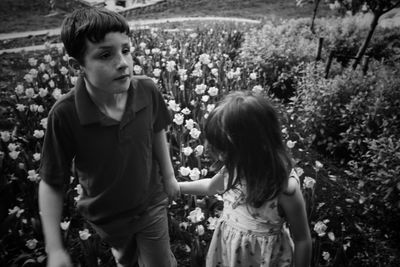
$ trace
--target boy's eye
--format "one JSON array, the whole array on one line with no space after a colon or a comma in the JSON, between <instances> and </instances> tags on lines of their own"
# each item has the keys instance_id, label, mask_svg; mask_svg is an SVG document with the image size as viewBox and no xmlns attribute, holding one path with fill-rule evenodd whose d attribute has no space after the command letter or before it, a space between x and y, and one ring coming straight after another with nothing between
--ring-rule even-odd
<instances>
[{"instance_id":1,"label":"boy's eye","mask_svg":"<svg viewBox=\"0 0 400 267\"><path fill-rule=\"evenodd\" d=\"M130 53L130 48L125 48L122 50L123 54L127 54Z\"/></svg>"},{"instance_id":2,"label":"boy's eye","mask_svg":"<svg viewBox=\"0 0 400 267\"><path fill-rule=\"evenodd\" d=\"M110 53L106 52L105 53L101 53L99 56L99 58L103 59L107 59L110 55Z\"/></svg>"}]
</instances>

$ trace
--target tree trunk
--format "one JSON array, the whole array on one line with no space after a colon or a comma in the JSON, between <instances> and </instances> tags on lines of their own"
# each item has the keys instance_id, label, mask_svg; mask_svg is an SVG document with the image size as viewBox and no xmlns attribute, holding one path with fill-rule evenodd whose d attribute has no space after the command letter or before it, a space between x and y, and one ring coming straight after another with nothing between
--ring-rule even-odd
<instances>
[{"instance_id":1,"label":"tree trunk","mask_svg":"<svg viewBox=\"0 0 400 267\"><path fill-rule=\"evenodd\" d=\"M375 30L378 23L380 17L383 13L378 11L373 13L373 17L368 34L364 42L360 48L356 56L356 58L352 66L354 70L355 69L356 69L358 64L360 64L361 60L365 53L367 49L373 34Z\"/></svg>"},{"instance_id":2,"label":"tree trunk","mask_svg":"<svg viewBox=\"0 0 400 267\"><path fill-rule=\"evenodd\" d=\"M320 0L314 0L315 2L314 10L313 11L313 15L311 23L310 29L313 34L315 34L314 25L315 20L319 4L320 4Z\"/></svg>"}]
</instances>

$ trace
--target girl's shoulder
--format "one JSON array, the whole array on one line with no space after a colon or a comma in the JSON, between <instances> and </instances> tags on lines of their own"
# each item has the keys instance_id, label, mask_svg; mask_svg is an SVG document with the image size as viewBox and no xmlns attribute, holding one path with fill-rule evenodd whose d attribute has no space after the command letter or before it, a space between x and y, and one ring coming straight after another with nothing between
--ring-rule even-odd
<instances>
[{"instance_id":1,"label":"girl's shoulder","mask_svg":"<svg viewBox=\"0 0 400 267\"><path fill-rule=\"evenodd\" d=\"M300 184L300 180L297 174L293 168L291 172L292 173L290 173L286 187L285 189L284 187L283 194L285 195L289 195L289 196L294 194L296 190L296 189Z\"/></svg>"}]
</instances>

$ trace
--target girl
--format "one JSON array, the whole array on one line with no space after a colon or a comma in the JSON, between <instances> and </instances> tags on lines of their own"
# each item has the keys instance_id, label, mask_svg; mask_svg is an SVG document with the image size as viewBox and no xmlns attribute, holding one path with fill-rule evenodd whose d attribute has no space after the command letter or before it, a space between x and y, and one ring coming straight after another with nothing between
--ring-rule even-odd
<instances>
[{"instance_id":1,"label":"girl","mask_svg":"<svg viewBox=\"0 0 400 267\"><path fill-rule=\"evenodd\" d=\"M200 195L213 195L217 193L223 193L224 209L212 238L206 260L206 267L221 266L231 267L236 266L309 266L311 255L311 239L308 226L304 200L301 192L297 175L292 170L292 165L281 136L281 129L277 113L271 103L261 96L243 92L234 92L225 97L219 105L210 113L205 126L205 134L212 150L225 165L214 177L190 182L179 182L181 193Z\"/></svg>"}]
</instances>

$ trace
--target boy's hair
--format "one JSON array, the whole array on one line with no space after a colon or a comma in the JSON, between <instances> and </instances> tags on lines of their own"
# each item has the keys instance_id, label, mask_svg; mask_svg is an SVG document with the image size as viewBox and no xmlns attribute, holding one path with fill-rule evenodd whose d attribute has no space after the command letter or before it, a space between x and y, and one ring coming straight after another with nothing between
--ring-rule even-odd
<instances>
[{"instance_id":1,"label":"boy's hair","mask_svg":"<svg viewBox=\"0 0 400 267\"><path fill-rule=\"evenodd\" d=\"M89 7L75 10L64 19L61 29L61 39L68 54L70 56L74 58L83 66L84 53L86 52L86 40L96 43L102 41L107 33L112 32L119 32L129 34L130 30L128 23L123 16L116 12L111 11L104 8L99 8Z\"/></svg>"},{"instance_id":2,"label":"boy's hair","mask_svg":"<svg viewBox=\"0 0 400 267\"><path fill-rule=\"evenodd\" d=\"M255 95L250 92L234 92L226 96L209 115L206 122L204 131L207 140L213 149L222 154L224 163L229 174L227 190L235 187L241 180L245 182L246 186L246 202L252 206L258 208L266 201L275 197L282 191L287 183L292 164L281 135L281 129L278 114L271 103L265 98L260 95ZM239 179L235 179L235 172Z\"/></svg>"}]
</instances>

